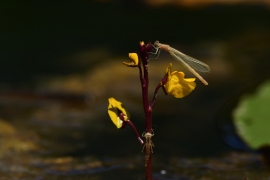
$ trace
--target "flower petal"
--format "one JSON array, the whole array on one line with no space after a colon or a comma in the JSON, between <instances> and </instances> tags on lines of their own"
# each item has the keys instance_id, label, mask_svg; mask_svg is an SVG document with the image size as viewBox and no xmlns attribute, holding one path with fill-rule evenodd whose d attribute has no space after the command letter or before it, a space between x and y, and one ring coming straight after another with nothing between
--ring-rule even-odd
<instances>
[{"instance_id":1,"label":"flower petal","mask_svg":"<svg viewBox=\"0 0 270 180\"><path fill-rule=\"evenodd\" d=\"M165 72L165 74L166 74L170 75L171 73L172 63L170 63Z\"/></svg>"},{"instance_id":2,"label":"flower petal","mask_svg":"<svg viewBox=\"0 0 270 180\"><path fill-rule=\"evenodd\" d=\"M117 128L121 128L123 124L123 120L121 120L119 116L121 112L122 113L124 114L124 119L125 117L124 121L125 121L129 120L129 116L130 117L128 112L126 111L121 102L118 101L111 97L111 98L108 99L109 103L108 109L108 113L112 121L116 126Z\"/></svg>"},{"instance_id":3,"label":"flower petal","mask_svg":"<svg viewBox=\"0 0 270 180\"><path fill-rule=\"evenodd\" d=\"M170 62L170 64L166 70L166 73L168 73L167 83L165 85L165 89L167 93L177 98L182 98L188 95L192 91L196 88L195 78L184 78L185 74L182 72L175 71L171 73L172 64Z\"/></svg>"},{"instance_id":4,"label":"flower petal","mask_svg":"<svg viewBox=\"0 0 270 180\"><path fill-rule=\"evenodd\" d=\"M138 62L139 62L137 53L129 53L129 58L131 58L130 62L123 62L123 64L128 66L129 67L137 67L138 66Z\"/></svg>"},{"instance_id":5,"label":"flower petal","mask_svg":"<svg viewBox=\"0 0 270 180\"><path fill-rule=\"evenodd\" d=\"M168 75L168 79L172 78L171 77L171 73L172 63L170 63L166 70L166 72Z\"/></svg>"}]
</instances>

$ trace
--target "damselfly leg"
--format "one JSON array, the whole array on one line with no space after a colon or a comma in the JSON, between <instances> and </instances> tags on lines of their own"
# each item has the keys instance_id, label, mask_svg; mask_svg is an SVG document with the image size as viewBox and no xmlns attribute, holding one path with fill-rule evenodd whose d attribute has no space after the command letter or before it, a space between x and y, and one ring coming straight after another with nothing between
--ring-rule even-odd
<instances>
[{"instance_id":1,"label":"damselfly leg","mask_svg":"<svg viewBox=\"0 0 270 180\"><path fill-rule=\"evenodd\" d=\"M148 52L149 60L152 59L157 59L159 57L160 53L160 49L157 45L153 44L155 45L152 45L152 51L150 52Z\"/></svg>"}]
</instances>

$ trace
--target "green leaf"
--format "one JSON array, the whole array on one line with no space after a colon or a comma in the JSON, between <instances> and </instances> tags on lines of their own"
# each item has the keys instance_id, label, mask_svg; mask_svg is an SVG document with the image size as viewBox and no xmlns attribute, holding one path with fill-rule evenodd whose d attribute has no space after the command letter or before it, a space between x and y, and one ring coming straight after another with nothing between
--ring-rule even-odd
<instances>
[{"instance_id":1,"label":"green leaf","mask_svg":"<svg viewBox=\"0 0 270 180\"><path fill-rule=\"evenodd\" d=\"M257 90L254 94L243 97L240 102L238 106L233 113L234 122L236 127L237 132L242 139L253 149L257 149L265 145L270 145L270 81L269 81L262 84Z\"/></svg>"}]
</instances>

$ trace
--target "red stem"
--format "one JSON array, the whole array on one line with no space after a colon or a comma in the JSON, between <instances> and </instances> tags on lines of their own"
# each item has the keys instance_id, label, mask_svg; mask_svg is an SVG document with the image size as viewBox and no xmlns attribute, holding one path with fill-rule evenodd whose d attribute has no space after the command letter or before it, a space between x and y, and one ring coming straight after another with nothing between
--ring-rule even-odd
<instances>
[{"instance_id":1,"label":"red stem","mask_svg":"<svg viewBox=\"0 0 270 180\"><path fill-rule=\"evenodd\" d=\"M153 98L150 105L151 109L152 109L156 101L157 97L157 93L160 88L160 87L164 86L160 83L159 83L155 90Z\"/></svg>"},{"instance_id":2,"label":"red stem","mask_svg":"<svg viewBox=\"0 0 270 180\"><path fill-rule=\"evenodd\" d=\"M149 83L148 74L148 62L147 64L143 64L144 69L144 73L145 87L143 87L143 100L145 115L146 131L146 132L150 132L151 134L152 126L152 109L149 105L148 96L148 87Z\"/></svg>"},{"instance_id":3,"label":"red stem","mask_svg":"<svg viewBox=\"0 0 270 180\"><path fill-rule=\"evenodd\" d=\"M146 180L152 180L152 155L150 152L149 158L146 169L146 173L145 171L146 175Z\"/></svg>"},{"instance_id":4,"label":"red stem","mask_svg":"<svg viewBox=\"0 0 270 180\"><path fill-rule=\"evenodd\" d=\"M148 87L149 83L148 72L148 52L152 51L147 48L151 47L152 48L151 44L145 45L147 46L143 45L140 44L140 55L142 63L143 69L143 76L142 73L141 66L139 66L140 71L140 75L142 90L142 94L144 110L146 127L146 132L150 132L151 134L152 126L152 110L150 106L149 107L148 94Z\"/></svg>"},{"instance_id":5,"label":"red stem","mask_svg":"<svg viewBox=\"0 0 270 180\"><path fill-rule=\"evenodd\" d=\"M141 138L136 128L133 123L129 120L127 121L129 124L133 129L138 139L142 146L144 143L144 142Z\"/></svg>"},{"instance_id":6,"label":"red stem","mask_svg":"<svg viewBox=\"0 0 270 180\"><path fill-rule=\"evenodd\" d=\"M168 95L164 86L167 82L168 74L165 74L165 75L161 81L156 88L154 94L153 98L150 105L151 109L152 109L156 101L158 90L159 92L159 90L161 86L163 90L166 95Z\"/></svg>"},{"instance_id":7,"label":"red stem","mask_svg":"<svg viewBox=\"0 0 270 180\"><path fill-rule=\"evenodd\" d=\"M152 44L150 43L146 44L148 45L144 45L140 44L140 55L143 67L143 76L142 73L141 64L139 65L140 73L140 77L142 90L142 94L144 111L146 127L146 132L152 133L152 108L153 107L149 106L148 95L148 87L149 83L148 72L148 52L150 52L152 48ZM149 157L149 159L146 168L146 172L145 174L146 180L152 180L152 163L151 158L152 160L152 155L150 152Z\"/></svg>"},{"instance_id":8,"label":"red stem","mask_svg":"<svg viewBox=\"0 0 270 180\"><path fill-rule=\"evenodd\" d=\"M147 107L148 101L147 100L148 96L147 92L145 95L145 91L146 93L148 88L148 83L145 79L145 68L143 69L144 71L144 73L142 73L141 63L141 59L139 62L139 67L138 65L140 78L142 91L143 103L144 113L145 115L147 111ZM147 102L145 102L146 100ZM144 64L143 65L144 67ZM145 117L146 119L146 116Z\"/></svg>"}]
</instances>

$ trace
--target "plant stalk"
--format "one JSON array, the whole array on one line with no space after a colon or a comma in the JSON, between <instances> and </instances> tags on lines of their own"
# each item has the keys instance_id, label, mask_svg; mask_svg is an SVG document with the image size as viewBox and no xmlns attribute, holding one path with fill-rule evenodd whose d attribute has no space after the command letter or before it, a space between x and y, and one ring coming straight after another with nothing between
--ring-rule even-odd
<instances>
[{"instance_id":1,"label":"plant stalk","mask_svg":"<svg viewBox=\"0 0 270 180\"><path fill-rule=\"evenodd\" d=\"M145 129L146 129L145 133L151 133L152 131L152 108L149 104L148 97L148 87L149 83L148 70L148 58L149 60L148 52L151 52L152 48L152 44L150 43L146 44L148 45L143 45L141 42L139 46L140 54L140 59L141 63L139 63L140 76L142 91L143 104L144 110L145 122L146 126ZM149 155L148 160L146 166L145 174L146 180L152 180L152 153L148 153L147 155ZM142 68L141 69L141 64L144 67ZM143 72L142 74L142 70L143 68ZM146 146L146 144L143 145Z\"/></svg>"}]
</instances>

